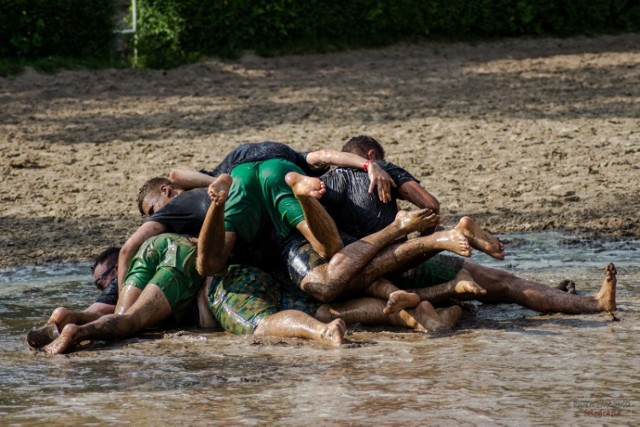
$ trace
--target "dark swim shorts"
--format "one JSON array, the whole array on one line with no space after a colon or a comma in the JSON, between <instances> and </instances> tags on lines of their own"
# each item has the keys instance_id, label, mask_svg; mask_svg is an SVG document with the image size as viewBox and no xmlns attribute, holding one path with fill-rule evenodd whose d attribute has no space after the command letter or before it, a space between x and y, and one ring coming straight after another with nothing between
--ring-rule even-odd
<instances>
[{"instance_id":1,"label":"dark swim shorts","mask_svg":"<svg viewBox=\"0 0 640 427\"><path fill-rule=\"evenodd\" d=\"M316 267L326 264L328 261L317 253L306 238L297 231L293 231L291 235L280 244L280 250L282 258L286 261L289 276L295 285L299 288L303 278ZM357 240L357 239L340 232L340 236L345 246Z\"/></svg>"},{"instance_id":2,"label":"dark swim shorts","mask_svg":"<svg viewBox=\"0 0 640 427\"><path fill-rule=\"evenodd\" d=\"M464 259L462 258L438 254L414 268L403 273L391 276L390 279L396 286L402 289L410 289L428 287L452 281L463 267Z\"/></svg>"}]
</instances>

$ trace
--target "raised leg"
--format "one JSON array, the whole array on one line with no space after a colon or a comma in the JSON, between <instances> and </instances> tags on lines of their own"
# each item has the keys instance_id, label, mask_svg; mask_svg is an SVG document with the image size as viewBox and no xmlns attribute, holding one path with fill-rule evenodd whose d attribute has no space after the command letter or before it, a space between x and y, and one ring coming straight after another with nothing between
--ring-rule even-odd
<instances>
[{"instance_id":1,"label":"raised leg","mask_svg":"<svg viewBox=\"0 0 640 427\"><path fill-rule=\"evenodd\" d=\"M301 206L306 219L298 224L297 228L311 244L314 250L322 257L328 259L344 247L336 225L334 221L318 200L325 191L323 182L316 178L305 176L295 172L289 172L285 177L286 182L292 190L294 194Z\"/></svg>"},{"instance_id":2,"label":"raised leg","mask_svg":"<svg viewBox=\"0 0 640 427\"><path fill-rule=\"evenodd\" d=\"M334 255L328 263L314 268L302 281L301 288L321 301L326 302L330 301L346 291L354 292L362 290L376 279L382 276L382 273L367 281L355 280L363 269L368 268L368 264L377 253L398 238L432 225L439 218L429 210L424 209L417 211L399 211L393 223L380 231L372 234L350 244ZM464 240L460 232L455 231Z\"/></svg>"},{"instance_id":3,"label":"raised leg","mask_svg":"<svg viewBox=\"0 0 640 427\"><path fill-rule=\"evenodd\" d=\"M480 227L468 216L464 216L459 221L455 228L463 233L463 234L468 240L471 246L497 259L502 260L505 258L504 245L495 237Z\"/></svg>"}]
</instances>

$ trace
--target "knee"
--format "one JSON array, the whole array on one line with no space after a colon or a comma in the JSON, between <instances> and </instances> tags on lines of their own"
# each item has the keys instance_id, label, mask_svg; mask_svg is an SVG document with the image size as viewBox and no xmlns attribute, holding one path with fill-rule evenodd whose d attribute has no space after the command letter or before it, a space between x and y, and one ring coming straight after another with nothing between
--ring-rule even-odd
<instances>
[{"instance_id":1,"label":"knee","mask_svg":"<svg viewBox=\"0 0 640 427\"><path fill-rule=\"evenodd\" d=\"M330 302L334 300L338 295L338 294L327 286L323 284L315 283L307 283L302 286L302 290L306 293L310 295L320 302L325 304Z\"/></svg>"},{"instance_id":2,"label":"knee","mask_svg":"<svg viewBox=\"0 0 640 427\"><path fill-rule=\"evenodd\" d=\"M69 315L70 312L71 311L63 307L57 307L53 312L50 320L56 323L57 324L64 323L65 318Z\"/></svg>"}]
</instances>

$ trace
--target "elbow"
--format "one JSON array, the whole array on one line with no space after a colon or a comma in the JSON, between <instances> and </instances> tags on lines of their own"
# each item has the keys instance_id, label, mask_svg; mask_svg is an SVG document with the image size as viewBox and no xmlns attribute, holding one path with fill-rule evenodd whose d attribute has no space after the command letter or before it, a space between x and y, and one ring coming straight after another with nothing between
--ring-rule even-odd
<instances>
[{"instance_id":1,"label":"elbow","mask_svg":"<svg viewBox=\"0 0 640 427\"><path fill-rule=\"evenodd\" d=\"M177 178L179 173L177 169L171 169L169 173L169 179L171 182L175 182Z\"/></svg>"},{"instance_id":2,"label":"elbow","mask_svg":"<svg viewBox=\"0 0 640 427\"><path fill-rule=\"evenodd\" d=\"M439 214L440 214L440 205L439 201L438 201L434 199L432 203L433 207L431 208L434 213Z\"/></svg>"}]
</instances>

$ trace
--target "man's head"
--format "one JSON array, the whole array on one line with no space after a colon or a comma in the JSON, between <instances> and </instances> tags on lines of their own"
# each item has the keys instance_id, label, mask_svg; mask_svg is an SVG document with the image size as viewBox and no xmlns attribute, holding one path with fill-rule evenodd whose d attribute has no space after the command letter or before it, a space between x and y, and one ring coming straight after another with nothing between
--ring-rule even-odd
<instances>
[{"instance_id":1,"label":"man's head","mask_svg":"<svg viewBox=\"0 0 640 427\"><path fill-rule=\"evenodd\" d=\"M117 267L120 248L118 247L110 247L102 252L96 259L94 263L91 267L91 272L96 284L97 288L102 291L112 280L117 279Z\"/></svg>"},{"instance_id":2,"label":"man's head","mask_svg":"<svg viewBox=\"0 0 640 427\"><path fill-rule=\"evenodd\" d=\"M342 151L357 154L370 160L384 160L385 152L380 143L370 136L364 135L359 135L348 140L342 147Z\"/></svg>"},{"instance_id":3,"label":"man's head","mask_svg":"<svg viewBox=\"0 0 640 427\"><path fill-rule=\"evenodd\" d=\"M150 216L152 215L166 205L174 197L182 191L175 188L169 179L161 177L157 177L147 180L140 189L137 199L138 208L143 216Z\"/></svg>"}]
</instances>

